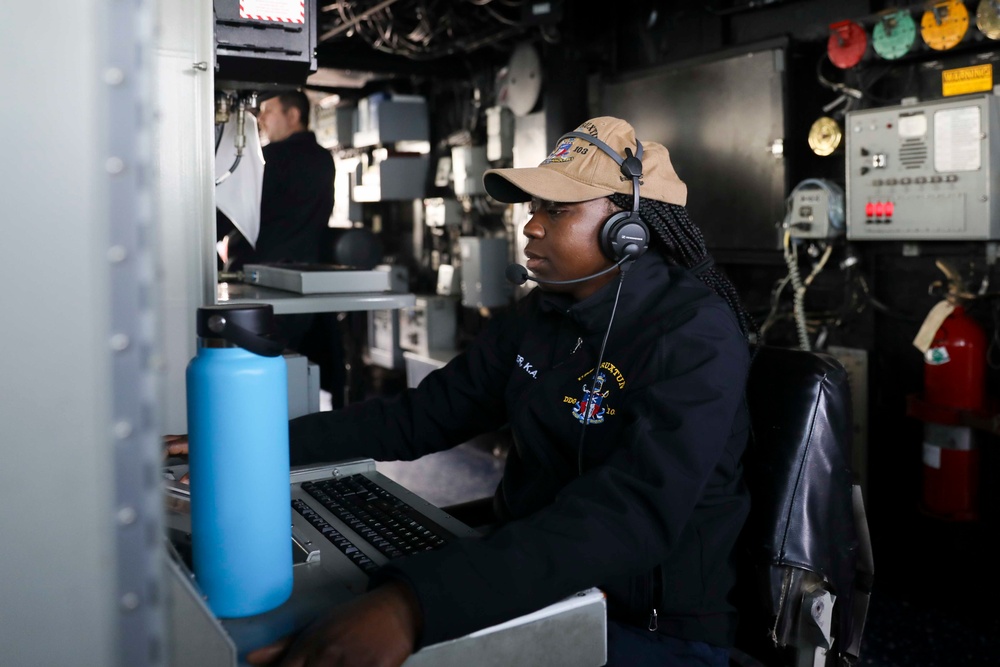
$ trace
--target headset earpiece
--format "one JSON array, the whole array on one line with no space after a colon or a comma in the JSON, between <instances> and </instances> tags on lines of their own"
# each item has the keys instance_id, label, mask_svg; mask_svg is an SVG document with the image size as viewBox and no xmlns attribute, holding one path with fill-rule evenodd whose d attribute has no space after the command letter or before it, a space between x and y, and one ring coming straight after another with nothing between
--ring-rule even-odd
<instances>
[{"instance_id":1,"label":"headset earpiece","mask_svg":"<svg viewBox=\"0 0 1000 667\"><path fill-rule=\"evenodd\" d=\"M602 227L600 234L601 247L606 256L616 262L629 255L633 261L644 253L649 244L649 231L639 214L639 184L642 174L642 164L640 158L633 154L630 148L625 148L626 157L618 163L623 177L633 182L633 206L631 211L622 212L611 216ZM641 156L641 143L639 149Z\"/></svg>"},{"instance_id":2,"label":"headset earpiece","mask_svg":"<svg viewBox=\"0 0 1000 667\"><path fill-rule=\"evenodd\" d=\"M625 148L625 158L621 157L609 146L598 138L578 131L565 133L562 138L571 137L580 138L590 143L605 153L617 163L623 176L633 184L633 209L613 214L602 226L599 233L599 243L604 254L613 261L617 262L626 257L636 259L648 249L650 235L648 228L639 216L639 188L642 175L642 157L643 151L641 143L637 140L635 155L630 148Z\"/></svg>"},{"instance_id":3,"label":"headset earpiece","mask_svg":"<svg viewBox=\"0 0 1000 667\"><path fill-rule=\"evenodd\" d=\"M610 259L616 262L626 256L636 259L644 253L648 247L649 241L649 234L647 226L639 217L637 212L629 211L624 211L612 215L601 227L599 239L602 251Z\"/></svg>"}]
</instances>

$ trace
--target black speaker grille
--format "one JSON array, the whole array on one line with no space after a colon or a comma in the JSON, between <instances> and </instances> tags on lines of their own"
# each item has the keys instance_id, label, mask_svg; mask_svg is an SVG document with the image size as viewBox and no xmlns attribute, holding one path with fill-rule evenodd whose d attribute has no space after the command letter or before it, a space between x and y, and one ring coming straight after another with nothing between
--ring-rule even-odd
<instances>
[{"instance_id":1,"label":"black speaker grille","mask_svg":"<svg viewBox=\"0 0 1000 667\"><path fill-rule=\"evenodd\" d=\"M900 163L907 169L917 169L922 167L926 164L928 153L927 145L924 139L912 138L903 140L900 149Z\"/></svg>"}]
</instances>

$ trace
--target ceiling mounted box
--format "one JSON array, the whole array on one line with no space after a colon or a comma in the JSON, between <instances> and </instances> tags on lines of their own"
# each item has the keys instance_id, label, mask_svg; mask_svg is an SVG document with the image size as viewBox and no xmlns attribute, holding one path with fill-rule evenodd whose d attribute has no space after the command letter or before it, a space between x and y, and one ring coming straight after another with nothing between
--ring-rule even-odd
<instances>
[{"instance_id":1,"label":"ceiling mounted box","mask_svg":"<svg viewBox=\"0 0 1000 667\"><path fill-rule=\"evenodd\" d=\"M316 3L285 0L214 0L216 63L216 85L222 87L258 87L250 84L277 84L300 85L318 68L315 56L316 36Z\"/></svg>"}]
</instances>

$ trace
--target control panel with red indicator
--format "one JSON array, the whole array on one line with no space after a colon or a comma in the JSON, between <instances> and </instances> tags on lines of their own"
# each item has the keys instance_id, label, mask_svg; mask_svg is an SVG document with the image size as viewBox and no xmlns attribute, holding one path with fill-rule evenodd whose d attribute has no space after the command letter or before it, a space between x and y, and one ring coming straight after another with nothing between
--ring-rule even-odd
<instances>
[{"instance_id":1,"label":"control panel with red indicator","mask_svg":"<svg viewBox=\"0 0 1000 667\"><path fill-rule=\"evenodd\" d=\"M1000 240L1000 101L992 93L931 101L917 104L849 111L845 119L846 232L848 240Z\"/></svg>"},{"instance_id":2,"label":"control panel with red indicator","mask_svg":"<svg viewBox=\"0 0 1000 667\"><path fill-rule=\"evenodd\" d=\"M865 204L865 224L876 224L891 223L895 208L893 201L870 201Z\"/></svg>"}]
</instances>

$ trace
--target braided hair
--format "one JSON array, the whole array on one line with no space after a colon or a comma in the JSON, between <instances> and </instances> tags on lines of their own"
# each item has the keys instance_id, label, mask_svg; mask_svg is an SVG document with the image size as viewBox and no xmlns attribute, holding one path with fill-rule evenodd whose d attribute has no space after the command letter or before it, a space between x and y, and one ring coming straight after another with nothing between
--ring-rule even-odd
<instances>
[{"instance_id":1,"label":"braided hair","mask_svg":"<svg viewBox=\"0 0 1000 667\"><path fill-rule=\"evenodd\" d=\"M708 261L708 267L696 273L701 281L727 302L737 319L741 331L748 342L758 337L759 331L756 323L745 309L733 284L723 273L712 265L702 232L698 226L689 218L685 207L640 197L638 214L654 233L654 239L659 239L657 245L668 260L686 268L692 268ZM619 210L629 210L632 206L632 195L612 194L608 198Z\"/></svg>"}]
</instances>

